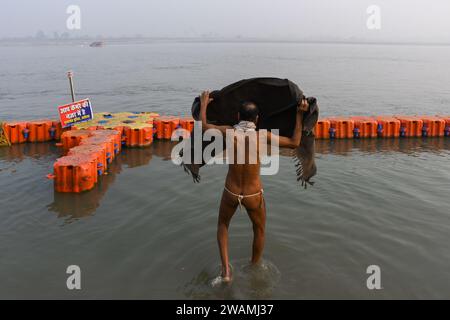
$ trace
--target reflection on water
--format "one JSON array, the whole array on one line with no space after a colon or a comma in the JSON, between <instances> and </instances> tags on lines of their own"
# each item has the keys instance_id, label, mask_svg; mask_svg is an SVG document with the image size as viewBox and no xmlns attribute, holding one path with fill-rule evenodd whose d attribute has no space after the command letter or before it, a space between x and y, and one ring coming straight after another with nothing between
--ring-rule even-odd
<instances>
[{"instance_id":1,"label":"reflection on water","mask_svg":"<svg viewBox=\"0 0 450 320\"><path fill-rule=\"evenodd\" d=\"M48 210L57 213L57 216L61 218L67 218L66 222L69 222L75 219L86 217L94 214L99 205L101 200L106 193L110 185L115 182L116 174L120 173L122 169L122 160L119 156L110 166L107 175L103 175L99 180L99 181L93 189L89 191L77 194L78 193L62 193L54 192L54 199L52 203L47 206Z\"/></svg>"},{"instance_id":2,"label":"reflection on water","mask_svg":"<svg viewBox=\"0 0 450 320\"><path fill-rule=\"evenodd\" d=\"M90 191L78 194L54 192L54 201L46 207L51 211L57 213L58 217L68 218L68 220L86 217L94 214L107 190L116 181L116 175L121 173L123 167L132 168L149 165L154 155L165 160L170 160L171 151L175 143L168 141L157 141L149 148L124 148L120 156L113 161L106 175L101 176L96 186ZM15 144L9 147L0 148L0 172L7 171L15 172L15 166L28 158L41 162L53 163L56 158L62 155L63 152L61 148L56 147L54 143L26 143L24 144Z\"/></svg>"},{"instance_id":3,"label":"reflection on water","mask_svg":"<svg viewBox=\"0 0 450 320\"><path fill-rule=\"evenodd\" d=\"M268 299L272 298L272 294L274 289L280 280L281 274L277 267L271 262L267 260L263 260L259 265L251 265L248 260L232 261L233 282L229 283L214 283L221 271L220 265L203 269L188 283L184 287L180 289L185 296L190 299Z\"/></svg>"},{"instance_id":4,"label":"reflection on water","mask_svg":"<svg viewBox=\"0 0 450 320\"><path fill-rule=\"evenodd\" d=\"M124 165L130 168L142 166L150 164L152 157L152 148L135 149L131 148L129 149L123 149L122 153L113 161L108 170L107 174L100 177L99 181L92 190L78 194L54 192L54 201L47 206L49 210L57 213L58 217L63 217L68 218L67 221L74 219L86 217L94 214L99 205L101 200L106 193L110 185L114 183L116 179L116 175L121 173Z\"/></svg>"},{"instance_id":5,"label":"reflection on water","mask_svg":"<svg viewBox=\"0 0 450 320\"><path fill-rule=\"evenodd\" d=\"M267 192L268 218L267 232L265 268L251 268L247 261L252 239L251 225L246 215L236 215L232 222L230 245L234 279L231 285L212 286L212 282L220 273L219 259L215 237L218 205L227 168L223 166L204 168L202 183L194 185L181 169L168 161L174 142L157 141L149 148L124 150L112 164L109 174L102 177L93 190L80 194L53 193L52 182L44 178L61 151L51 143L14 145L10 148L0 148L0 217L0 250L4 263L0 265L0 274L5 275L0 291L0 296L37 298L54 297L69 297L70 293L62 290L59 275L73 260L86 268L89 287L80 294L86 298L187 298L191 299L352 298L373 298L446 297L450 293L448 264L450 260L448 203L446 195L449 178L448 160L450 139L420 139L392 139L317 141L317 162L319 169L316 186L306 191L296 188L291 159L282 156L280 163L280 172L275 177L263 177ZM365 270L369 264L381 264L384 290L375 293L366 291ZM26 279L32 279L35 287L26 286ZM79 219L95 215L94 219Z\"/></svg>"},{"instance_id":6,"label":"reflection on water","mask_svg":"<svg viewBox=\"0 0 450 320\"><path fill-rule=\"evenodd\" d=\"M156 140L152 145L153 154L158 157L162 158L164 160L171 160L171 153L174 146L178 144L178 142L168 141Z\"/></svg>"},{"instance_id":7,"label":"reflection on water","mask_svg":"<svg viewBox=\"0 0 450 320\"><path fill-rule=\"evenodd\" d=\"M438 153L443 150L450 150L450 139L442 138L406 138L404 139L352 139L330 140L316 140L316 153L321 154L327 154L331 153L339 155L345 155L353 151L357 151L370 154L386 152L397 152L409 154L424 152L434 152Z\"/></svg>"},{"instance_id":8,"label":"reflection on water","mask_svg":"<svg viewBox=\"0 0 450 320\"><path fill-rule=\"evenodd\" d=\"M152 159L153 155L153 148L124 148L119 156L117 157L108 173L109 175L114 174L121 173L123 164L129 168L133 168L142 166L149 165Z\"/></svg>"},{"instance_id":9,"label":"reflection on water","mask_svg":"<svg viewBox=\"0 0 450 320\"><path fill-rule=\"evenodd\" d=\"M124 166L128 168L134 168L149 165L154 155L165 160L170 160L171 151L176 143L169 141L155 141L150 148L124 148L119 156L112 163L106 175L102 176L97 184L92 190L78 194L64 193L54 192L54 201L47 206L49 210L57 213L59 217L63 217L68 218L67 221L74 219L86 217L94 214L99 205L101 200L106 193L108 189L116 180L116 175L121 173Z\"/></svg>"},{"instance_id":10,"label":"reflection on water","mask_svg":"<svg viewBox=\"0 0 450 320\"><path fill-rule=\"evenodd\" d=\"M22 162L24 159L29 158L36 160L44 160L44 161L48 158L49 162L53 158L57 158L61 153L61 148L56 147L54 143L26 143L22 144L14 144L8 147L0 147L0 171L5 170L9 168L15 164Z\"/></svg>"}]
</instances>

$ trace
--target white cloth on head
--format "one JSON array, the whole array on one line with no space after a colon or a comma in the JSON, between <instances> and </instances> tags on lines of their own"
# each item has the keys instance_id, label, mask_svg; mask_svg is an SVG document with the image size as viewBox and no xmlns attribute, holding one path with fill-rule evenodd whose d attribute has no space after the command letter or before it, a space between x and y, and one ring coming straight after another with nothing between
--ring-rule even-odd
<instances>
[{"instance_id":1,"label":"white cloth on head","mask_svg":"<svg viewBox=\"0 0 450 320\"><path fill-rule=\"evenodd\" d=\"M241 121L233 127L235 130L247 132L252 131L256 131L256 126L254 122L248 121Z\"/></svg>"}]
</instances>

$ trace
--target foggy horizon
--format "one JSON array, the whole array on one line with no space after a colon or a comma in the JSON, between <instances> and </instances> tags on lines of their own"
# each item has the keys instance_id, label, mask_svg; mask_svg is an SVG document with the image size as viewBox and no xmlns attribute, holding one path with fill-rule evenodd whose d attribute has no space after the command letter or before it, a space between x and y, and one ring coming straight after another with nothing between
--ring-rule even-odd
<instances>
[{"instance_id":1,"label":"foggy horizon","mask_svg":"<svg viewBox=\"0 0 450 320\"><path fill-rule=\"evenodd\" d=\"M300 3L296 0L273 1L269 0L249 0L243 1L233 0L211 4L204 0L180 1L172 0L164 1L158 0L148 1L138 0L116 3L100 0L94 2L85 0L75 1L61 1L43 0L38 3L30 0L20 0L4 4L0 13L0 38L14 38L35 37L40 30L49 38L66 33L71 38L89 37L94 38L101 36L105 38L135 37L140 36L147 38L186 38L263 39L305 41L352 41L375 42L450 42L450 20L446 19L450 11L450 2L443 0L436 0L431 4L424 0L380 0L376 1L358 0L344 0L339 2L331 0L307 0ZM81 30L68 30L65 23L69 16L66 12L68 5L78 5L81 10ZM366 25L369 15L366 11L370 5L376 5L380 8L381 26L380 30L369 30Z\"/></svg>"}]
</instances>

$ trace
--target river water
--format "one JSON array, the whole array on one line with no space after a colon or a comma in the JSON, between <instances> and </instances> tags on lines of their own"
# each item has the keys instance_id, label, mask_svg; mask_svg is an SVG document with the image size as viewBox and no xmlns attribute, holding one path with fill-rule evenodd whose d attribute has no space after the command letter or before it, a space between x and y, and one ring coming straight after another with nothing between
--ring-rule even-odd
<instances>
[{"instance_id":1,"label":"river water","mask_svg":"<svg viewBox=\"0 0 450 320\"><path fill-rule=\"evenodd\" d=\"M57 194L45 176L52 171L52 163L62 153L53 143L17 145L0 150L0 298L204 298L213 299L236 298L292 299L315 298L450 298L450 293L450 138L317 141L318 173L315 186L303 191L296 182L294 165L290 157L282 156L278 175L263 177L267 207L266 246L263 265L255 269L248 265L253 230L245 213L236 213L230 228L230 253L235 277L232 286L213 287L210 282L219 273L219 259L215 235L218 206L227 168L219 165L203 168L201 184L193 184L192 179L170 161L171 142L156 142L146 149L125 149L110 171L93 190L82 194ZM116 43L100 48L90 48L79 43L59 45L13 44L0 46L0 119L27 119L56 116L56 106L69 102L66 70L74 70L77 98L91 98L95 111L150 111L176 115L188 114L194 96L204 89L216 89L245 77L270 76L288 78L298 83L305 92L318 98L323 115L424 114L450 114L450 46L347 45L327 44L146 41L140 44ZM77 264L82 270L82 291L69 291L66 286L66 267ZM381 290L368 290L366 269L372 264L381 268Z\"/></svg>"}]
</instances>

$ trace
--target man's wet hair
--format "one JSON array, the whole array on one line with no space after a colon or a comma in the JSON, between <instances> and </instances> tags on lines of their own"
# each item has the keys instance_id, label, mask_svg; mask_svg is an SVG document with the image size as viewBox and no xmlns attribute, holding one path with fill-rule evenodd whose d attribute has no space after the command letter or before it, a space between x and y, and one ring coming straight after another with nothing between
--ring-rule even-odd
<instances>
[{"instance_id":1,"label":"man's wet hair","mask_svg":"<svg viewBox=\"0 0 450 320\"><path fill-rule=\"evenodd\" d=\"M244 102L241 106L239 110L240 121L241 120L246 121L250 121L255 122L259 114L259 110L255 103L251 102Z\"/></svg>"}]
</instances>

